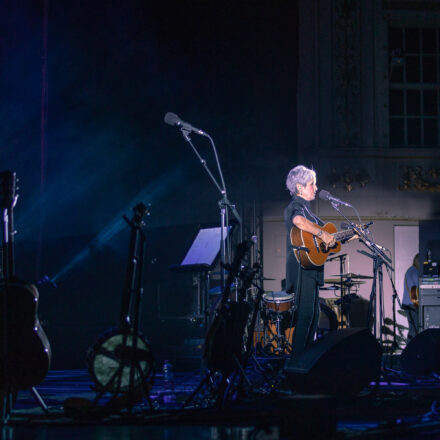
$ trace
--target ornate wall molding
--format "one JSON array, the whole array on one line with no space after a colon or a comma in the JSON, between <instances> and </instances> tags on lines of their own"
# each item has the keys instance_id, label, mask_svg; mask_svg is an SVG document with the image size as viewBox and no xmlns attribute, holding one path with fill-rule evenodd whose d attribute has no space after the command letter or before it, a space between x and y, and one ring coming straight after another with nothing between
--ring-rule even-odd
<instances>
[{"instance_id":1,"label":"ornate wall molding","mask_svg":"<svg viewBox=\"0 0 440 440\"><path fill-rule=\"evenodd\" d=\"M400 168L401 170L401 176L398 188L401 191L435 192L440 192L440 168L425 168L421 166L404 166Z\"/></svg>"},{"instance_id":2,"label":"ornate wall molding","mask_svg":"<svg viewBox=\"0 0 440 440\"><path fill-rule=\"evenodd\" d=\"M360 42L361 21L360 14L361 2L350 0L334 0L333 17L334 41L333 53L334 71L334 118L335 140L337 145L345 146L356 145L360 144L360 67L361 63Z\"/></svg>"},{"instance_id":3,"label":"ornate wall molding","mask_svg":"<svg viewBox=\"0 0 440 440\"><path fill-rule=\"evenodd\" d=\"M337 170L336 168L332 168L330 174L326 177L328 182L330 186L334 189L341 187L346 191L351 192L357 185L359 188L363 188L370 182L371 178L367 171L364 169L360 169L353 166L347 166L341 171Z\"/></svg>"}]
</instances>

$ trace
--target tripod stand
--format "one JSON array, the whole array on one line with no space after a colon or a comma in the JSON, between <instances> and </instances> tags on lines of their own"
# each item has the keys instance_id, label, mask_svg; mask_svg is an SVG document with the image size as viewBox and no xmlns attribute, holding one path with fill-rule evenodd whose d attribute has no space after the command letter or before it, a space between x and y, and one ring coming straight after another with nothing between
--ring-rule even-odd
<instances>
[{"instance_id":1,"label":"tripod stand","mask_svg":"<svg viewBox=\"0 0 440 440\"><path fill-rule=\"evenodd\" d=\"M120 314L120 327L106 332L98 340L89 350L87 358L87 363L90 374L96 385L98 393L92 404L93 409L107 391L112 393L114 397L110 403L110 409L121 409L125 407L131 412L134 404L142 398L146 398L152 410L153 405L149 395L154 377L154 361L150 345L139 330L140 322L140 309L142 293L142 271L144 258L145 236L141 229L144 225L143 218L148 212L147 207L141 203L133 207L134 215L132 220L123 217L131 229L127 269Z\"/></svg>"},{"instance_id":2,"label":"tripod stand","mask_svg":"<svg viewBox=\"0 0 440 440\"><path fill-rule=\"evenodd\" d=\"M254 273L240 271L242 262L252 241L244 241L237 246L233 263L227 267L228 271L228 276L225 288L222 295L221 301L206 336L203 358L208 371L197 387L184 403L184 407L192 402L205 384L211 384L211 396L218 408L222 408L228 397L230 388L235 381L237 369L244 375L243 362L243 341L246 325L250 312L250 306L245 300L245 294L247 287L252 281ZM238 301L232 302L230 298L232 282L239 274L242 281ZM219 379L216 385L215 378Z\"/></svg>"}]
</instances>

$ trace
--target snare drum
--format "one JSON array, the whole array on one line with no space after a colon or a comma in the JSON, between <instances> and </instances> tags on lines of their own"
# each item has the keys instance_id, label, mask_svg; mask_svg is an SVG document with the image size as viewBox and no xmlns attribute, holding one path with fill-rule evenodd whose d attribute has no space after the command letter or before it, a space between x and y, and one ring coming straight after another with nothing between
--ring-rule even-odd
<instances>
[{"instance_id":1,"label":"snare drum","mask_svg":"<svg viewBox=\"0 0 440 440\"><path fill-rule=\"evenodd\" d=\"M292 308L294 300L294 295L282 291L278 292L268 292L263 295L263 300L265 307L269 311L273 311L277 313L287 312Z\"/></svg>"}]
</instances>

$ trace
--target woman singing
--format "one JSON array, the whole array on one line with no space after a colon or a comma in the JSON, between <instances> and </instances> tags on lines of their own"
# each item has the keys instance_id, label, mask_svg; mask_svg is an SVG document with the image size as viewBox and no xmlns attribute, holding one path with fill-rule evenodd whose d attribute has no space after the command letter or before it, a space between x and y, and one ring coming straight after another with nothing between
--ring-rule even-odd
<instances>
[{"instance_id":1,"label":"woman singing","mask_svg":"<svg viewBox=\"0 0 440 440\"><path fill-rule=\"evenodd\" d=\"M318 228L316 224L321 226L325 223L311 212L310 201L314 200L317 189L315 171L309 169L302 165L299 165L289 171L286 181L286 185L292 197L291 201L284 211L284 217L287 233L286 292L295 294L296 323L292 341L293 357L298 356L314 339L319 317L319 286L323 285L323 266L309 269L301 268L296 260L290 240L290 231L293 225L320 238L328 246L333 246L335 241L332 235Z\"/></svg>"}]
</instances>

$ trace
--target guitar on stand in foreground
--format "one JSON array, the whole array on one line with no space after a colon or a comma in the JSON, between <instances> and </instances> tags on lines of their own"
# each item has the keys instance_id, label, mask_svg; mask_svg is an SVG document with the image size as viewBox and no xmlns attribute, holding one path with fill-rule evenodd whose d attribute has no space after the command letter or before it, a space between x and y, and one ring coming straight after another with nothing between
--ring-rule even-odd
<instances>
[{"instance_id":1,"label":"guitar on stand in foreground","mask_svg":"<svg viewBox=\"0 0 440 440\"><path fill-rule=\"evenodd\" d=\"M183 405L187 406L192 401L206 383L214 384L216 378L220 378L213 390L212 396L219 407L223 405L228 396L230 388L233 384L236 371L243 372L244 349L244 338L246 326L250 313L250 306L245 297L245 291L252 281L248 273L241 267L250 247L250 241L244 241L238 245L232 265L227 265L228 275L224 291L213 320L206 335L203 358L208 372ZM231 286L236 278L240 278L242 282L239 295L238 301L231 301Z\"/></svg>"},{"instance_id":2,"label":"guitar on stand in foreground","mask_svg":"<svg viewBox=\"0 0 440 440\"><path fill-rule=\"evenodd\" d=\"M9 418L17 391L30 389L44 411L48 413L48 408L34 387L43 381L50 367L51 353L49 342L38 320L37 311L39 294L36 287L19 279L15 276L14 260L14 235L13 210L17 200L16 189L16 174L10 171L0 172L0 202L2 210L2 276L0 282L0 308L1 312L0 337L1 353L0 364L0 374L2 402L2 420L5 424Z\"/></svg>"}]
</instances>

